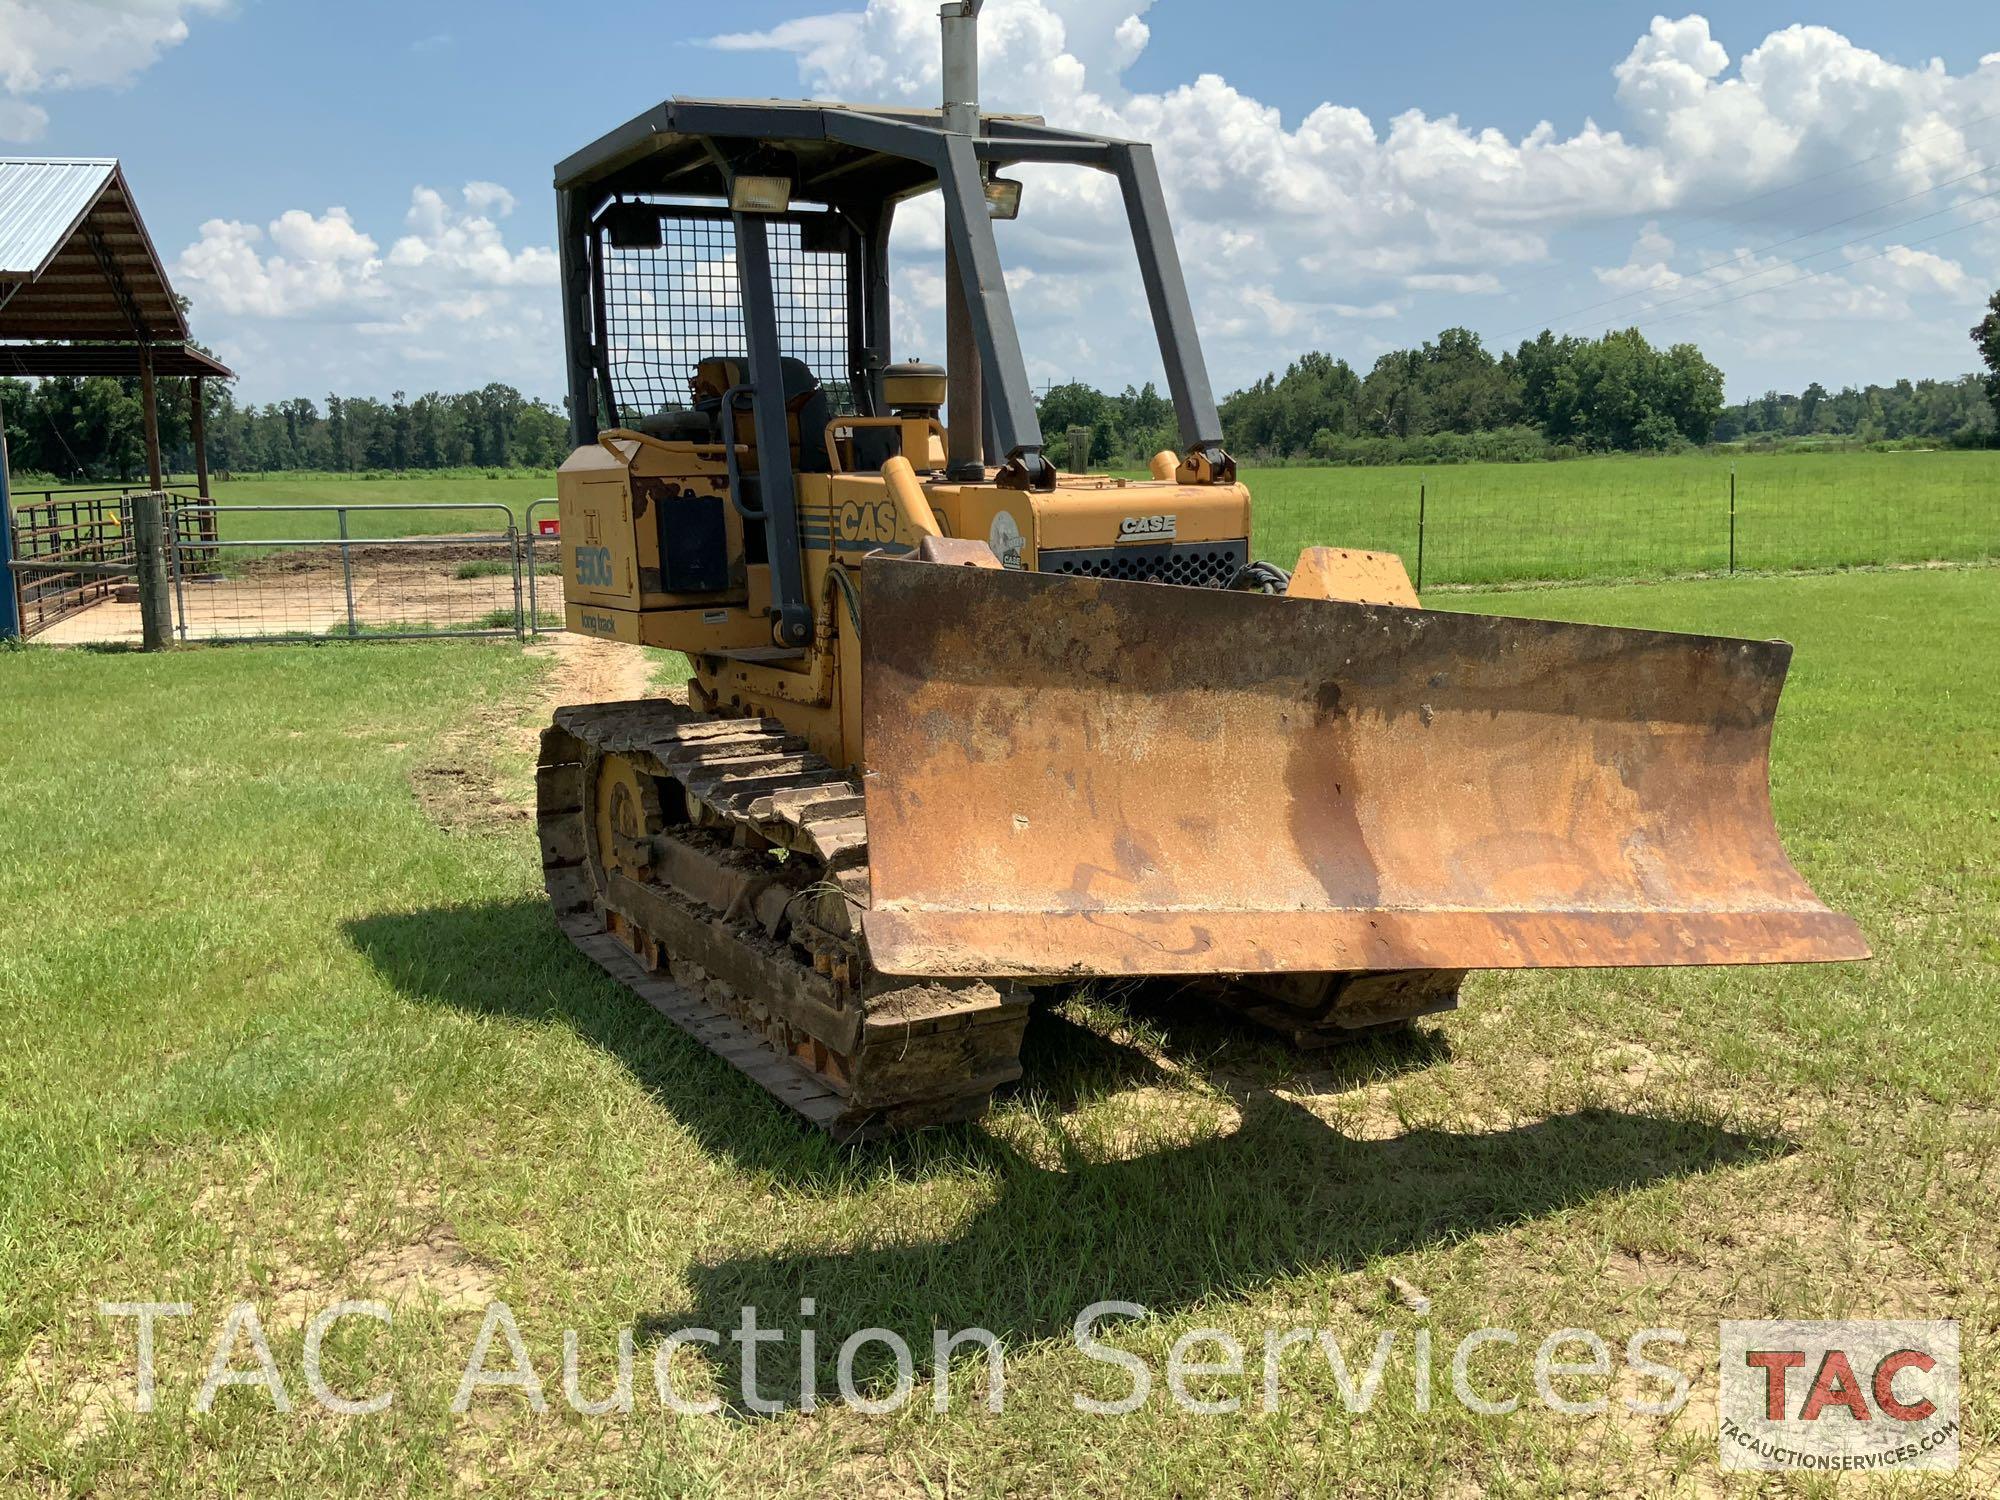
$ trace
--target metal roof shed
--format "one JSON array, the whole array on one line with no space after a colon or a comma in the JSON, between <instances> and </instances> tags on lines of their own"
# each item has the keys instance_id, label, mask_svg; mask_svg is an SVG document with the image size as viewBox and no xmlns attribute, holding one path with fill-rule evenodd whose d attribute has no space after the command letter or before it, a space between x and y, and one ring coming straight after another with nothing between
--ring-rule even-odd
<instances>
[{"instance_id":1,"label":"metal roof shed","mask_svg":"<svg viewBox=\"0 0 2000 1500\"><path fill-rule=\"evenodd\" d=\"M0 158L0 341L15 341L0 349L0 373L42 376L93 373L136 375L142 382L148 472L153 490L162 488L156 373L187 374L191 380L191 413L200 491L207 495L203 384L209 376L229 377L227 368L188 347L189 328L116 158ZM11 552L11 525L7 518L4 432L0 429L0 566ZM16 633L10 616L15 590L0 581L0 636Z\"/></svg>"}]
</instances>

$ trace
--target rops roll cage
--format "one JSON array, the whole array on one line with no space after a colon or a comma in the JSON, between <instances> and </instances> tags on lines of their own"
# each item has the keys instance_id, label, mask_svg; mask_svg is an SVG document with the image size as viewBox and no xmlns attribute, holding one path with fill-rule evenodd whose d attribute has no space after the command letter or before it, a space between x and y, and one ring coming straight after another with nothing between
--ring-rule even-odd
<instances>
[{"instance_id":1,"label":"rops roll cage","mask_svg":"<svg viewBox=\"0 0 2000 1500\"><path fill-rule=\"evenodd\" d=\"M986 183L996 168L1019 163L1077 165L1107 172L1119 181L1189 470L1207 480L1233 478L1150 146L1053 128L1030 116L981 115L977 135L948 131L940 111L873 109L831 104L673 99L638 117L561 163L556 173L570 411L574 444L584 446L618 421L592 255L605 217L636 197L734 201L739 177L784 178L792 201L821 204L853 245L848 361L854 401L861 416L882 414L880 372L890 361L888 242L896 204L937 188L983 375L985 425L1001 486L1046 489L1054 486L989 215ZM810 615L803 596L768 223L803 215L731 210L759 475L758 515L765 528L779 641L802 645L810 636Z\"/></svg>"}]
</instances>

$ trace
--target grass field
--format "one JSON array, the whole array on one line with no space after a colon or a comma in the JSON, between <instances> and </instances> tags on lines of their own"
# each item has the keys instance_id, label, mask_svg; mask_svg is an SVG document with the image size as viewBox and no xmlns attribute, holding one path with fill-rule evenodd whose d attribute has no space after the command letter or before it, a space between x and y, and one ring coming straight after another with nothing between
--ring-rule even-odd
<instances>
[{"instance_id":1,"label":"grass field","mask_svg":"<svg viewBox=\"0 0 2000 1500\"><path fill-rule=\"evenodd\" d=\"M1777 734L1773 793L1791 852L1820 893L1861 920L1878 959L1819 970L1475 976L1462 1009L1404 1039L1306 1059L1183 1007L1131 1014L1085 997L1036 1020L1022 1082L983 1124L850 1152L804 1132L750 1085L602 977L561 939L540 898L531 826L520 814L541 667L508 645L202 649L156 657L34 650L0 655L0 1017L15 1040L0 1055L0 1489L8 1493L598 1493L894 1495L1836 1493L1832 1480L1762 1486L1716 1473L1713 1367L1718 1316L1955 1316L1966 1340L1966 1466L1932 1493L1992 1492L2000 1243L2000 719L2000 590L1984 570L1697 582L1455 598L1458 607L1790 637L1799 649ZM670 1363L679 1395L725 1400L712 1417L664 1411L650 1370L673 1330L734 1328L746 1303L792 1335L764 1351L764 1390L797 1392L797 1329L816 1328L818 1387L831 1393L840 1341L870 1325L901 1332L918 1352L916 1400L871 1417L839 1402L759 1416L739 1396L737 1345L683 1347ZM1528 1367L1540 1339L1569 1325L1598 1329L1617 1351L1641 1327L1683 1327L1693 1398L1676 1416L1556 1416L1535 1400ZM1287 1354L1277 1411L1261 1411L1260 1339L1291 1326L1331 1329L1358 1372L1380 1330L1397 1335L1379 1400L1350 1414L1323 1357ZM227 1307L254 1299L295 1408L280 1416L262 1389L224 1389L208 1413L192 1407ZM489 1298L512 1307L549 1408L497 1389L449 1411ZM394 1301L393 1327L351 1317L326 1341L324 1377L350 1398L394 1388L384 1414L334 1417L306 1396L303 1320L341 1295ZM1081 1414L1072 1395L1120 1396L1128 1379L1074 1347L1071 1318L1100 1297L1149 1309L1102 1334L1153 1372L1152 1398L1125 1417ZM1168 1398L1161 1373L1176 1338L1210 1326L1249 1347L1250 1374L1197 1378L1193 1395L1245 1398L1236 1415L1193 1415ZM1005 1343L1005 1410L984 1409L984 1361L961 1354L942 1414L930 1402L931 1330L982 1326ZM1478 1355L1477 1384L1527 1398L1511 1416L1475 1416L1448 1397L1447 1351L1483 1324L1519 1333ZM134 1324L98 1315L101 1300L189 1303L159 1324L157 1414L133 1414ZM577 1331L583 1395L608 1394L621 1328L637 1343L636 1411L582 1417L563 1399L563 1331ZM1409 1355L1418 1327L1435 1334L1438 1402L1418 1412ZM1563 1394L1659 1397L1657 1385L1563 1376ZM879 1396L893 1381L879 1343L857 1366Z\"/></svg>"},{"instance_id":2,"label":"grass field","mask_svg":"<svg viewBox=\"0 0 2000 1500\"><path fill-rule=\"evenodd\" d=\"M1425 470L1292 468L1251 472L1259 553L1286 562L1305 544L1335 542L1398 552L1415 569L1422 484L1424 580L1428 586L1554 579L1645 577L1721 572L1729 569L1731 472L1736 476L1736 563L1740 570L1773 570L2000 558L2000 451L1605 458L1541 464L1474 464Z\"/></svg>"},{"instance_id":3,"label":"grass field","mask_svg":"<svg viewBox=\"0 0 2000 1500\"><path fill-rule=\"evenodd\" d=\"M1302 546L1320 543L1395 551L1416 569L1422 485L1424 582L1429 586L1723 573L1730 566L1730 473L1736 472L1736 563L1741 570L1768 571L2000 558L2000 450L1986 452L1787 453L1598 458L1557 463L1457 465L1434 468L1280 468L1243 471L1253 493L1256 553L1288 566ZM356 478L334 475L239 479L215 485L221 502L502 502L520 518L531 501L554 495L554 475L516 475L499 478ZM465 512L353 512L351 534L363 537L487 528L505 522ZM225 522L224 537L248 539L296 534L301 518L248 514ZM332 521L314 517L307 535L334 535Z\"/></svg>"}]
</instances>

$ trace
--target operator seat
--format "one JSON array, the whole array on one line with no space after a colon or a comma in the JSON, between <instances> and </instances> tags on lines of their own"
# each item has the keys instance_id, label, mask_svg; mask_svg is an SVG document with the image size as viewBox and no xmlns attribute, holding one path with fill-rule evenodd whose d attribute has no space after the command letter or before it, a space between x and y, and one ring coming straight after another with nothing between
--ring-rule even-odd
<instances>
[{"instance_id":1,"label":"operator seat","mask_svg":"<svg viewBox=\"0 0 2000 1500\"><path fill-rule=\"evenodd\" d=\"M826 473L831 468L825 437L831 406L817 376L803 360L785 356L780 363L793 469L800 473ZM692 413L666 412L647 420L675 428L674 437L690 436L695 424L687 418L699 415L702 426L694 441L720 441L722 396L746 379L747 364L738 358L714 356L699 361L690 382L693 399ZM754 421L748 406L738 409L736 441L754 447Z\"/></svg>"}]
</instances>

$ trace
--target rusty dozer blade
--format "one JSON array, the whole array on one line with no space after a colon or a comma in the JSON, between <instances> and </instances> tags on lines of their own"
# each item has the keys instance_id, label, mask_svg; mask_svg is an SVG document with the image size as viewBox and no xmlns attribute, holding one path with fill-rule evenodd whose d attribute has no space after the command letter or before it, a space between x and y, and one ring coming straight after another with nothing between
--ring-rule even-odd
<instances>
[{"instance_id":1,"label":"rusty dozer blade","mask_svg":"<svg viewBox=\"0 0 2000 1500\"><path fill-rule=\"evenodd\" d=\"M862 685L872 902L863 926L875 965L899 975L1092 976L1809 962L1867 957L1855 922L1823 906L1784 855L1766 785L1769 742L1789 645L873 558L865 563Z\"/></svg>"}]
</instances>

